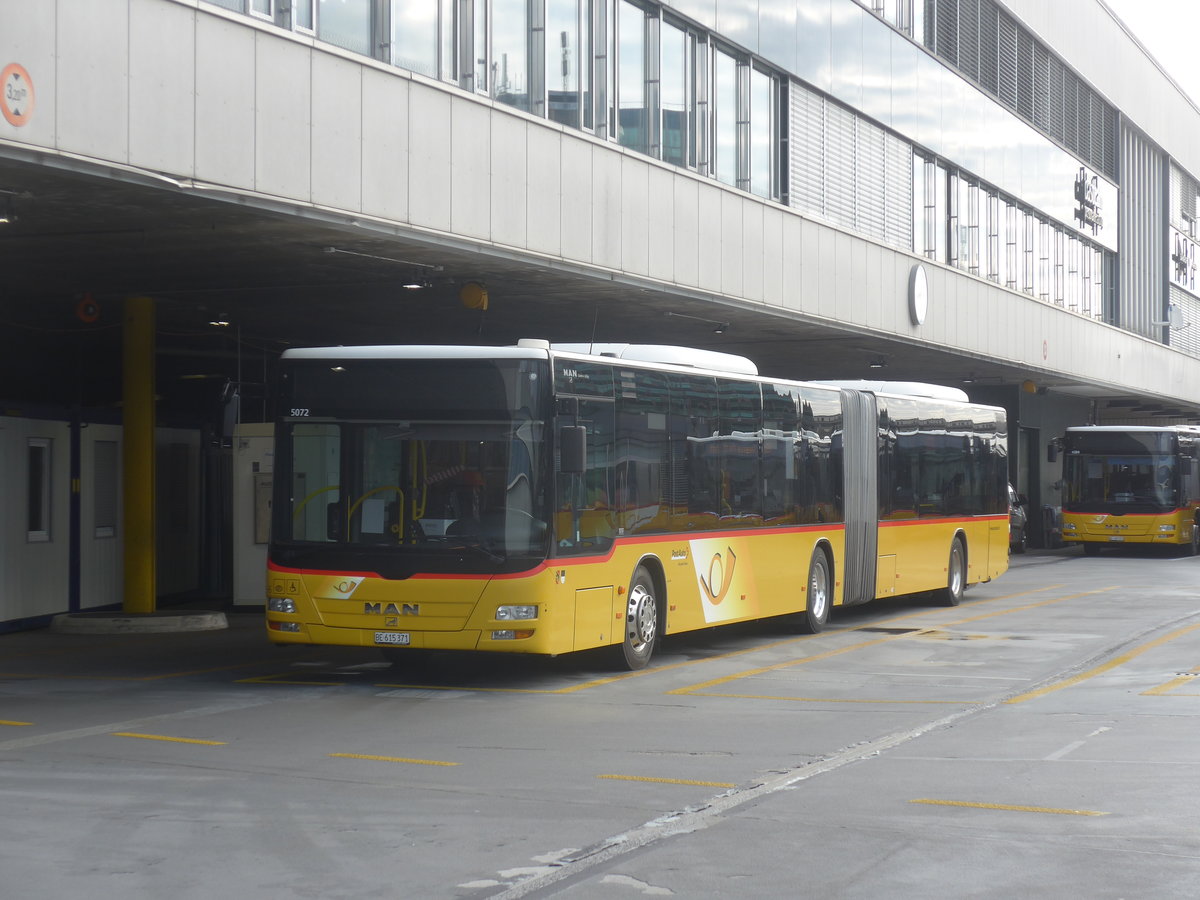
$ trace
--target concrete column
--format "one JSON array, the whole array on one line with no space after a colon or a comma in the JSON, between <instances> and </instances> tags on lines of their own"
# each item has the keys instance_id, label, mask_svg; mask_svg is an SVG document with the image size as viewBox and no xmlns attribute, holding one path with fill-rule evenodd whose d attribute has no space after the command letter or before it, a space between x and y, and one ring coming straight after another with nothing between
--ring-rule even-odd
<instances>
[{"instance_id":1,"label":"concrete column","mask_svg":"<svg viewBox=\"0 0 1200 900\"><path fill-rule=\"evenodd\" d=\"M129 297L124 302L123 362L123 414L124 588L123 611L128 614L154 612L156 608L155 447L155 312L153 299L146 297Z\"/></svg>"}]
</instances>

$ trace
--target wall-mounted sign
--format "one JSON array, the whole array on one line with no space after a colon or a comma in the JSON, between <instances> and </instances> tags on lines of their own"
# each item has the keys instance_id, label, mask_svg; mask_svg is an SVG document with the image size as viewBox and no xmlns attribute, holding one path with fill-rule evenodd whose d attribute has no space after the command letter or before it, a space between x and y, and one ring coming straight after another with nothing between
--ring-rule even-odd
<instances>
[{"instance_id":1,"label":"wall-mounted sign","mask_svg":"<svg viewBox=\"0 0 1200 900\"><path fill-rule=\"evenodd\" d=\"M0 73L0 112L8 123L17 127L24 126L28 121L34 105L34 89L28 73L22 66L16 63L10 63Z\"/></svg>"},{"instance_id":2,"label":"wall-mounted sign","mask_svg":"<svg viewBox=\"0 0 1200 900\"><path fill-rule=\"evenodd\" d=\"M1099 176L1090 172L1086 167L1080 166L1074 184L1074 194L1076 205L1074 212L1075 221L1081 230L1090 230L1093 236L1098 235L1103 228L1103 212Z\"/></svg>"},{"instance_id":3,"label":"wall-mounted sign","mask_svg":"<svg viewBox=\"0 0 1200 900\"><path fill-rule=\"evenodd\" d=\"M923 265L918 264L913 267L910 274L908 295L910 318L913 325L919 326L924 323L928 308L928 284L926 272Z\"/></svg>"},{"instance_id":4,"label":"wall-mounted sign","mask_svg":"<svg viewBox=\"0 0 1200 900\"><path fill-rule=\"evenodd\" d=\"M1200 246L1187 234L1171 226L1170 231L1169 263L1168 270L1172 284L1193 294L1200 296L1200 290L1197 285L1197 265L1200 260Z\"/></svg>"}]
</instances>

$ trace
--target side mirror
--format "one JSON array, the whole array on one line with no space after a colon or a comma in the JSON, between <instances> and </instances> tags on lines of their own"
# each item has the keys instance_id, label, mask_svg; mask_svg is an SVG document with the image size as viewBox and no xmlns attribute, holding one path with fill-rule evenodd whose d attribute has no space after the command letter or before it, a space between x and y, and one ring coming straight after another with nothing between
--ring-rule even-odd
<instances>
[{"instance_id":1,"label":"side mirror","mask_svg":"<svg viewBox=\"0 0 1200 900\"><path fill-rule=\"evenodd\" d=\"M559 430L560 472L568 474L581 474L586 471L587 448L586 431L585 426L563 426Z\"/></svg>"},{"instance_id":2,"label":"side mirror","mask_svg":"<svg viewBox=\"0 0 1200 900\"><path fill-rule=\"evenodd\" d=\"M1180 456L1179 461L1179 466L1181 474L1185 476L1189 476L1193 473L1195 465L1195 461L1192 457Z\"/></svg>"},{"instance_id":3,"label":"side mirror","mask_svg":"<svg viewBox=\"0 0 1200 900\"><path fill-rule=\"evenodd\" d=\"M1058 450L1057 446L1052 442L1047 445L1047 452L1046 459L1048 463L1053 463L1057 462Z\"/></svg>"}]
</instances>

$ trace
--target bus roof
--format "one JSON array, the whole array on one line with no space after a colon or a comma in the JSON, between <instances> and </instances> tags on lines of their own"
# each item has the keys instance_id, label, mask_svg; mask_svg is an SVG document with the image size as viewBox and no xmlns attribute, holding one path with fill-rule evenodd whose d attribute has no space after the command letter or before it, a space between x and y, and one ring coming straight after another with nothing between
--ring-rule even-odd
<instances>
[{"instance_id":1,"label":"bus roof","mask_svg":"<svg viewBox=\"0 0 1200 900\"><path fill-rule=\"evenodd\" d=\"M917 397L964 402L971 402L966 392L954 387L917 382L856 380L822 380L809 383L868 392L884 396Z\"/></svg>"}]
</instances>

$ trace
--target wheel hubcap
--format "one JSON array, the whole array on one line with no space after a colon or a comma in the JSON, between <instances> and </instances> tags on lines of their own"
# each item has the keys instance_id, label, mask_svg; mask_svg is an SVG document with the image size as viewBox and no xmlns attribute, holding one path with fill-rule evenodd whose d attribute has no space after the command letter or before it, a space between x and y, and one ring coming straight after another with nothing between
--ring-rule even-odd
<instances>
[{"instance_id":1,"label":"wheel hubcap","mask_svg":"<svg viewBox=\"0 0 1200 900\"><path fill-rule=\"evenodd\" d=\"M817 619L823 619L828 599L826 574L822 567L818 566L813 569L809 587L809 609L812 616Z\"/></svg>"},{"instance_id":2,"label":"wheel hubcap","mask_svg":"<svg viewBox=\"0 0 1200 900\"><path fill-rule=\"evenodd\" d=\"M957 550L952 554L949 584L951 592L956 596L960 594L962 590L963 575L962 570L962 560L961 553Z\"/></svg>"},{"instance_id":3,"label":"wheel hubcap","mask_svg":"<svg viewBox=\"0 0 1200 900\"><path fill-rule=\"evenodd\" d=\"M630 591L627 609L627 636L634 649L640 649L653 640L656 632L656 609L653 596L644 586L639 584Z\"/></svg>"}]
</instances>

